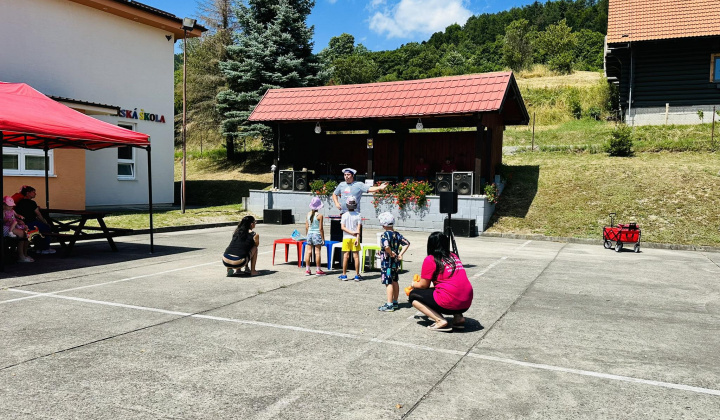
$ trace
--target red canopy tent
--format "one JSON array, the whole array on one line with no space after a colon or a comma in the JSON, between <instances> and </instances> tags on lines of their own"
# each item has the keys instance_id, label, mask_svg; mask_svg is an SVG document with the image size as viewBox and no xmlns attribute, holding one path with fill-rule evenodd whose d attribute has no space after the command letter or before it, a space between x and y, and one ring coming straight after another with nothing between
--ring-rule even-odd
<instances>
[{"instance_id":1,"label":"red canopy tent","mask_svg":"<svg viewBox=\"0 0 720 420\"><path fill-rule=\"evenodd\" d=\"M55 148L71 148L93 150L115 147L128 146L146 149L148 156L148 176L151 252L153 252L152 192L151 175L151 148L149 135L125 129L96 119L76 111L61 104L23 83L10 83L0 82L0 174L3 174L2 155L2 145L11 144L19 147L45 149L45 167L46 205L49 209L48 174L49 164L47 150ZM0 270L4 263L4 239L0 238ZM0 181L0 197L4 195Z\"/></svg>"}]
</instances>

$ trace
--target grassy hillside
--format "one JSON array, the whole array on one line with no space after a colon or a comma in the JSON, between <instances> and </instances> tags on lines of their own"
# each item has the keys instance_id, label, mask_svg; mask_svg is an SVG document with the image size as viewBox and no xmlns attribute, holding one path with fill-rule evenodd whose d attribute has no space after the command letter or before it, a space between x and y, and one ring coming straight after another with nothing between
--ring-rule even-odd
<instances>
[{"instance_id":1,"label":"grassy hillside","mask_svg":"<svg viewBox=\"0 0 720 420\"><path fill-rule=\"evenodd\" d=\"M509 182L498 204L488 231L599 239L603 225L609 224L608 212L617 212L617 223L638 222L643 230L643 241L714 246L720 246L720 159L717 154L694 152L642 152L631 158L620 158L599 154L564 152L527 152L504 157L505 166L502 170Z\"/></svg>"},{"instance_id":2,"label":"grassy hillside","mask_svg":"<svg viewBox=\"0 0 720 420\"><path fill-rule=\"evenodd\" d=\"M617 213L616 222L638 222L643 230L643 241L666 243L720 246L720 161L718 138L712 139L712 128L710 124L684 126L653 126L635 127L633 131L634 156L626 158L610 157L604 151L604 146L617 123L604 121L611 116L606 110L612 94L599 73L579 72L569 76L554 76L540 70L518 75L518 82L531 115L534 111L537 119L533 138L532 126L508 127L504 134L504 144L513 154L505 154L502 173L509 180L487 231L496 232L599 239L603 226L609 224L609 212ZM601 108L599 121L589 115L588 109Z\"/></svg>"}]
</instances>

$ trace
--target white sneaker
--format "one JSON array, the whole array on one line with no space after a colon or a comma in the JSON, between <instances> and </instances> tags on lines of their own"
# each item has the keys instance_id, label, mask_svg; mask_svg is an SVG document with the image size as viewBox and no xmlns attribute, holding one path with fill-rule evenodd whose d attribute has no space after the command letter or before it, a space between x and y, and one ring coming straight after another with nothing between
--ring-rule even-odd
<instances>
[{"instance_id":1,"label":"white sneaker","mask_svg":"<svg viewBox=\"0 0 720 420\"><path fill-rule=\"evenodd\" d=\"M29 257L22 257L17 260L20 262L28 263L30 262L34 262L35 260L33 258Z\"/></svg>"},{"instance_id":2,"label":"white sneaker","mask_svg":"<svg viewBox=\"0 0 720 420\"><path fill-rule=\"evenodd\" d=\"M16 238L17 236L12 232L8 232L7 236L11 238Z\"/></svg>"}]
</instances>

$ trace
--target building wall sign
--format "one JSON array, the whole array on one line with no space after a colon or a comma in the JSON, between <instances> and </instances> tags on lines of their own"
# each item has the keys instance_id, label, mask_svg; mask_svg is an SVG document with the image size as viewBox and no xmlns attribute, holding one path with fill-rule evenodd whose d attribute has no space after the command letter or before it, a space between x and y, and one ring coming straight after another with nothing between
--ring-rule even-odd
<instances>
[{"instance_id":1,"label":"building wall sign","mask_svg":"<svg viewBox=\"0 0 720 420\"><path fill-rule=\"evenodd\" d=\"M118 116L122 118L134 119L141 120L157 122L162 123L166 123L164 115L160 115L146 112L141 108L139 113L136 107L132 110L128 110L120 109L118 112Z\"/></svg>"}]
</instances>

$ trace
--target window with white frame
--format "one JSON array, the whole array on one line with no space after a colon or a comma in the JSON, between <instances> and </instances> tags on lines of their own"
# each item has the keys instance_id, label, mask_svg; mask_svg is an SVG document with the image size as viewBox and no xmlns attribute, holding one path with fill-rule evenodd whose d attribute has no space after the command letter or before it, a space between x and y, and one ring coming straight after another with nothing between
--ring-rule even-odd
<instances>
[{"instance_id":1,"label":"window with white frame","mask_svg":"<svg viewBox=\"0 0 720 420\"><path fill-rule=\"evenodd\" d=\"M28 149L19 147L7 146L3 148L3 174L9 176L13 175L18 176L45 176L45 152L41 149ZM54 152L51 150L48 151L49 169L49 175L54 175Z\"/></svg>"},{"instance_id":2,"label":"window with white frame","mask_svg":"<svg viewBox=\"0 0 720 420\"><path fill-rule=\"evenodd\" d=\"M118 160L118 180L135 180L135 148L128 146L122 146L117 148ZM130 130L134 130L134 126L129 124L117 124L121 127Z\"/></svg>"}]
</instances>

